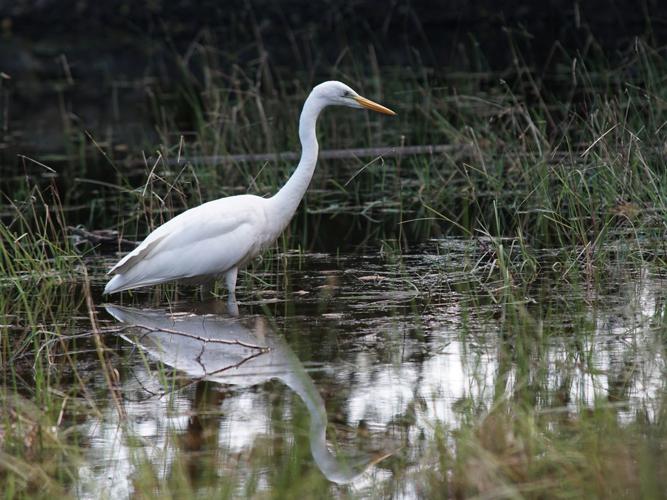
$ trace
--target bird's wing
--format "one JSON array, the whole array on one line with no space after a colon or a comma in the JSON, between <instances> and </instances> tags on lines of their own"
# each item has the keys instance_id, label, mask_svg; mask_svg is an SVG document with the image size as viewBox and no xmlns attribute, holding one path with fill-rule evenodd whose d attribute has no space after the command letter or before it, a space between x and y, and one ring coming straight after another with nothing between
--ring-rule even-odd
<instances>
[{"instance_id":1,"label":"bird's wing","mask_svg":"<svg viewBox=\"0 0 667 500\"><path fill-rule=\"evenodd\" d=\"M152 232L138 247L128 254L109 270L109 274L120 274L125 273L137 265L162 253L185 251L201 251L201 258L206 259L207 253L224 251L231 265L242 258L252 247L255 242L253 231L258 216L256 210L230 201L236 201L229 198L207 203L189 210L172 219Z\"/></svg>"},{"instance_id":2,"label":"bird's wing","mask_svg":"<svg viewBox=\"0 0 667 500\"><path fill-rule=\"evenodd\" d=\"M165 233L157 236L149 241L149 237L145 240L136 248L131 252L126 255L109 270L106 274L119 274L132 268L136 264L145 258L168 234Z\"/></svg>"}]
</instances>

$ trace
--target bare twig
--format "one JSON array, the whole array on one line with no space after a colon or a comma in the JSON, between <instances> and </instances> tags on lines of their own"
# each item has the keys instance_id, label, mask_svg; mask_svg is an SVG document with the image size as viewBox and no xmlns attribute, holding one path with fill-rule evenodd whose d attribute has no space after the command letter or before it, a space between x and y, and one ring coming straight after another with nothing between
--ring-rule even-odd
<instances>
[{"instance_id":1,"label":"bare twig","mask_svg":"<svg viewBox=\"0 0 667 500\"><path fill-rule=\"evenodd\" d=\"M24 155L20 154L16 155L21 159L29 161L42 167L49 171L51 173L56 173L56 171L50 167L34 159Z\"/></svg>"},{"instance_id":2,"label":"bare twig","mask_svg":"<svg viewBox=\"0 0 667 500\"><path fill-rule=\"evenodd\" d=\"M257 349L263 352L267 352L270 351L270 347L266 346L261 346L244 342L236 339L232 340L209 338L177 330L165 328L155 328L137 323L133 323L132 326L135 327L140 328L149 332L154 333L162 332L170 334L177 335L207 343L231 345L238 345L252 349Z\"/></svg>"},{"instance_id":3,"label":"bare twig","mask_svg":"<svg viewBox=\"0 0 667 500\"><path fill-rule=\"evenodd\" d=\"M239 362L232 365L227 366L211 372L206 372L206 376L216 375L226 371L238 368L249 361L261 355L265 354L265 351L260 351L244 358Z\"/></svg>"},{"instance_id":4,"label":"bare twig","mask_svg":"<svg viewBox=\"0 0 667 500\"><path fill-rule=\"evenodd\" d=\"M585 151L580 155L582 158L586 156L593 147L608 134L616 128L618 124L615 124L611 127L601 135L592 142L589 147L587 147Z\"/></svg>"}]
</instances>

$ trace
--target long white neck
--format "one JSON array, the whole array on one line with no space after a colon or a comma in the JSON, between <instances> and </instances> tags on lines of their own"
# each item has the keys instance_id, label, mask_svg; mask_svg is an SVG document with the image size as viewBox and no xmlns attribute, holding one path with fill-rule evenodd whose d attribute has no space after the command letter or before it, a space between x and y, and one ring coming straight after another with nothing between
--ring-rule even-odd
<instances>
[{"instance_id":1,"label":"long white neck","mask_svg":"<svg viewBox=\"0 0 667 500\"><path fill-rule=\"evenodd\" d=\"M318 155L318 144L316 136L316 122L319 114L324 106L321 101L312 91L304 104L299 123L299 136L302 149L301 158L296 169L285 185L269 200L272 213L275 217L276 224L282 227L275 227L281 231L288 225L308 187L315 169Z\"/></svg>"},{"instance_id":2,"label":"long white neck","mask_svg":"<svg viewBox=\"0 0 667 500\"><path fill-rule=\"evenodd\" d=\"M311 378L298 358L287 346L281 351L277 347L273 353L280 352L287 371L278 378L300 397L307 407L310 418L310 428L309 437L312 456L323 474L331 481L340 484L345 484L351 482L375 462L371 457L366 456L344 459L340 459L330 451L327 444L326 433L328 421L325 403Z\"/></svg>"}]
</instances>

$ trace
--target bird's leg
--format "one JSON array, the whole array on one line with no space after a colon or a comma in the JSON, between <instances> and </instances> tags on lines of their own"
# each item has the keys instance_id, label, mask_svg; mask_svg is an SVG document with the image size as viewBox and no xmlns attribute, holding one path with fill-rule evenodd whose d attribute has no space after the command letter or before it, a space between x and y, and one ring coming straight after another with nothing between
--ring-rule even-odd
<instances>
[{"instance_id":1,"label":"bird's leg","mask_svg":"<svg viewBox=\"0 0 667 500\"><path fill-rule=\"evenodd\" d=\"M230 316L238 316L239 314L238 305L236 299L235 292L237 276L238 272L238 268L234 267L227 272L225 276L225 283L228 290L228 299L227 304L228 308L228 312Z\"/></svg>"},{"instance_id":2,"label":"bird's leg","mask_svg":"<svg viewBox=\"0 0 667 500\"><path fill-rule=\"evenodd\" d=\"M238 271L238 267L234 267L228 271L225 275L225 281L226 287L230 295L235 295L235 291Z\"/></svg>"},{"instance_id":3,"label":"bird's leg","mask_svg":"<svg viewBox=\"0 0 667 500\"><path fill-rule=\"evenodd\" d=\"M239 311L238 304L237 302L234 294L230 294L228 297L227 304L227 312L229 316L234 317L238 317L239 315Z\"/></svg>"}]
</instances>

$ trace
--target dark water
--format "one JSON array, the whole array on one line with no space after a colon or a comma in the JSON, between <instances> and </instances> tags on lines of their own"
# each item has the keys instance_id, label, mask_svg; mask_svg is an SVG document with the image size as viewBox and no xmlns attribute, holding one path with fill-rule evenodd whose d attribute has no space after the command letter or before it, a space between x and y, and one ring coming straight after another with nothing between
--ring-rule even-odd
<instances>
[{"instance_id":1,"label":"dark water","mask_svg":"<svg viewBox=\"0 0 667 500\"><path fill-rule=\"evenodd\" d=\"M664 403L665 344L662 336L667 276L649 263L609 270L600 287L572 277L539 280L526 289L508 291L478 241L444 240L430 243L419 256L382 254L361 256L314 254L280 256L256 267L240 291L238 313L223 300L163 299L149 292L97 306L105 343L116 350L119 404L111 402L102 376L96 376L102 414L79 421L75 426L86 451L71 492L82 498L125 498L161 482L175 491L237 495L328 495L337 491L362 496L381 491L408 498L420 495L420 472L432 466L433 435L443 426L452 432L484 416L499 400L532 406L539 414L556 414L552 425L567 429L568 421L600 402L613 406L620 425L636 421L638 414L651 421ZM551 259L547 253L540 258L545 268Z\"/></svg>"}]
</instances>

